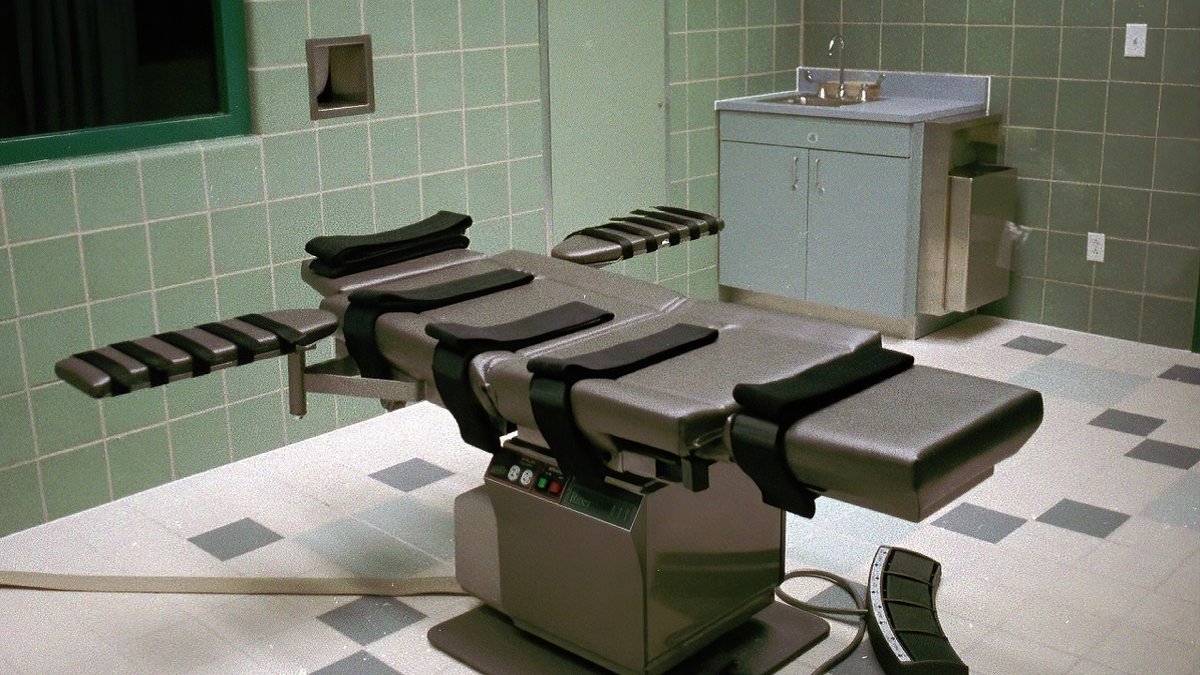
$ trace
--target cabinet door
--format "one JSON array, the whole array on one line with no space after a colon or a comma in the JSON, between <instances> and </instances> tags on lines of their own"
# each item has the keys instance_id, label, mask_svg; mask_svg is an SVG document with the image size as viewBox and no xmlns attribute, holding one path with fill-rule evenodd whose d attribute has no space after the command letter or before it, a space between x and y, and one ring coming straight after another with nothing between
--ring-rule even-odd
<instances>
[{"instance_id":1,"label":"cabinet door","mask_svg":"<svg viewBox=\"0 0 1200 675\"><path fill-rule=\"evenodd\" d=\"M720 211L726 225L720 237L719 283L738 288L803 299L806 285L806 227L808 150L788 147L723 141L720 147Z\"/></svg>"},{"instance_id":2,"label":"cabinet door","mask_svg":"<svg viewBox=\"0 0 1200 675\"><path fill-rule=\"evenodd\" d=\"M903 318L913 313L907 308L906 273L908 266L908 203L909 159L813 150L810 156L810 178L808 209L808 301L895 318Z\"/></svg>"}]
</instances>

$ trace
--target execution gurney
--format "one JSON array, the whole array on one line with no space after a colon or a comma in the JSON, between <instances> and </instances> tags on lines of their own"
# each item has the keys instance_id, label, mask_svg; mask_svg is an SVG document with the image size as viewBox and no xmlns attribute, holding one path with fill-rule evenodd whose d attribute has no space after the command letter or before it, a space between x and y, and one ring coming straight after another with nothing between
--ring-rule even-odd
<instances>
[{"instance_id":1,"label":"execution gurney","mask_svg":"<svg viewBox=\"0 0 1200 675\"><path fill-rule=\"evenodd\" d=\"M290 412L303 416L309 393L349 394L381 399L387 407L425 399L450 409L466 442L493 454L483 485L460 495L455 504L456 575L461 586L489 606L431 630L433 643L484 672L588 672L591 663L627 675L657 675L739 639L749 672L767 672L829 631L824 621L772 601L783 574L784 511L812 517L817 496L837 499L910 520L920 521L992 474L993 465L1017 451L1042 421L1041 396L1020 387L913 364L912 357L885 349L876 332L729 304L693 301L667 289L592 268L721 229L719 219L665 206L572 235L554 253L579 263L514 250L489 257L466 249L469 217L445 212L398 231L360 237L321 237L310 243L300 274L324 296L319 309L265 312L102 347L63 359L55 368L61 378L94 397L117 395L275 356L288 355ZM881 662L919 673L923 662L965 670L937 625L933 599L938 570L898 549L873 567L872 640ZM587 660L562 671L499 647L516 633L534 635ZM335 335L337 356L323 363L306 364L306 351L328 335ZM914 583L925 589L916 601L899 590ZM803 644L765 649L770 640ZM760 633L737 637L752 622Z\"/></svg>"}]
</instances>

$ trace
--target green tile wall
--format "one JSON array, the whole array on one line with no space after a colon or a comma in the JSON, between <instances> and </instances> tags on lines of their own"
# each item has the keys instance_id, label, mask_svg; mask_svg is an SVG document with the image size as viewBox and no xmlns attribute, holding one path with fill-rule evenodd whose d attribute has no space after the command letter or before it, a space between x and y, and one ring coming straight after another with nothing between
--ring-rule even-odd
<instances>
[{"instance_id":1,"label":"green tile wall","mask_svg":"<svg viewBox=\"0 0 1200 675\"><path fill-rule=\"evenodd\" d=\"M795 70L800 61L801 0L667 0L668 160L668 199L671 204L717 214L717 136L714 103L717 99L795 89ZM715 299L717 294L717 239L703 238L681 249L666 249L653 256L643 256L614 267L620 272L667 286L696 298Z\"/></svg>"},{"instance_id":2,"label":"green tile wall","mask_svg":"<svg viewBox=\"0 0 1200 675\"><path fill-rule=\"evenodd\" d=\"M545 250L537 1L533 0L254 0L246 2L254 135L124 153L0 168L0 533L2 535L378 414L377 402L324 397L301 422L285 417L284 372L278 359L128 396L94 402L55 379L53 363L71 352L257 310L313 306L317 296L297 279L304 241L319 234L367 232L399 226L447 207L476 215L475 248L494 253L514 246ZM373 35L377 112L313 123L308 117L304 40L365 33Z\"/></svg>"},{"instance_id":3,"label":"green tile wall","mask_svg":"<svg viewBox=\"0 0 1200 675\"><path fill-rule=\"evenodd\" d=\"M828 67L832 61L823 51L829 36L840 30L845 37L847 66L869 69L963 72L993 76L992 111L1005 113L1004 162L1019 169L1018 219L1028 232L1017 254L1010 297L983 309L998 315L1184 349L1192 347L1200 263L1200 25L1195 0L865 0L805 0L804 5L805 65ZM1147 57L1127 58L1123 55L1125 23L1148 23ZM1105 263L1089 263L1084 258L1087 232L1102 232L1108 237Z\"/></svg>"}]
</instances>

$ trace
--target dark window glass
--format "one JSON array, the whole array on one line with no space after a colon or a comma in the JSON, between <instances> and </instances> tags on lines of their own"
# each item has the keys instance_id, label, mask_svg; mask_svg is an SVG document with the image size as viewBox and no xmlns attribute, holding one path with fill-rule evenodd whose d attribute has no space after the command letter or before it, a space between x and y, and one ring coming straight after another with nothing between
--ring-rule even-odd
<instances>
[{"instance_id":1,"label":"dark window glass","mask_svg":"<svg viewBox=\"0 0 1200 675\"><path fill-rule=\"evenodd\" d=\"M0 102L0 139L221 113L218 57L214 37L215 0L0 0Z\"/></svg>"}]
</instances>

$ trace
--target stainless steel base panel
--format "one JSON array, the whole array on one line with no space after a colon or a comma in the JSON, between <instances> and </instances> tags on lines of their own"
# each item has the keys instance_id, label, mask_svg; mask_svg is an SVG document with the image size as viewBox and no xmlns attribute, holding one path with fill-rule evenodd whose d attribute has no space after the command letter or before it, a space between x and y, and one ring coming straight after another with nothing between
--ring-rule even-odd
<instances>
[{"instance_id":1,"label":"stainless steel base panel","mask_svg":"<svg viewBox=\"0 0 1200 675\"><path fill-rule=\"evenodd\" d=\"M519 629L503 614L485 605L434 626L427 635L432 645L468 666L486 675L612 675L610 671ZM767 675L776 671L825 638L829 632L829 625L825 620L776 601L663 675L718 675L730 673L741 675Z\"/></svg>"},{"instance_id":2,"label":"stainless steel base panel","mask_svg":"<svg viewBox=\"0 0 1200 675\"><path fill-rule=\"evenodd\" d=\"M733 464L719 462L711 467L709 489L692 493L677 483L638 495L616 488L602 490L569 482L557 494L538 493L539 477L557 469L531 456L503 452L495 458L482 485L459 496L455 503L457 576L461 587L508 617L521 630L622 675L661 675L772 603L775 588L783 576L783 515L779 509L762 504L759 488Z\"/></svg>"}]
</instances>

